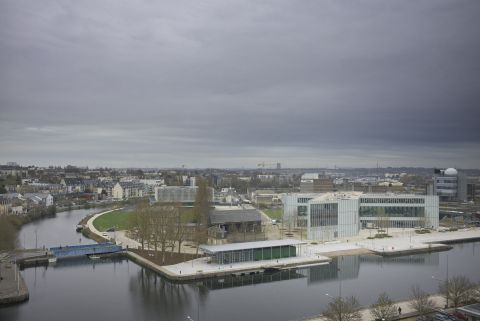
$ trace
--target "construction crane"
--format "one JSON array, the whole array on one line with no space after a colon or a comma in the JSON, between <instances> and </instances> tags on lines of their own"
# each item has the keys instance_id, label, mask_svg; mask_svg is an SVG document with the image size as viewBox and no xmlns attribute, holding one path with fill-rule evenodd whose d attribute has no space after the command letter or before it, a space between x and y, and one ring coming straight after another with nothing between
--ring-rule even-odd
<instances>
[{"instance_id":1,"label":"construction crane","mask_svg":"<svg viewBox=\"0 0 480 321\"><path fill-rule=\"evenodd\" d=\"M257 167L264 169L265 169L266 166L275 166L276 169L281 169L281 164L280 162L272 163L262 162L258 164Z\"/></svg>"}]
</instances>

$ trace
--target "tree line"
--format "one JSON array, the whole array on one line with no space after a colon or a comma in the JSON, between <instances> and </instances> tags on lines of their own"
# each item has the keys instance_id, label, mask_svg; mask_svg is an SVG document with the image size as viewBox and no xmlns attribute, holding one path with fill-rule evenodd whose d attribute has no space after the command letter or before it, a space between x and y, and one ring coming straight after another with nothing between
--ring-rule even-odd
<instances>
[{"instance_id":1,"label":"tree line","mask_svg":"<svg viewBox=\"0 0 480 321\"><path fill-rule=\"evenodd\" d=\"M480 302L480 285L472 282L464 276L456 276L442 282L439 286L439 293L448 303L448 307L456 308L465 305L473 303ZM333 298L326 308L323 312L323 316L330 321L358 321L362 320L362 316L360 312L361 308L357 298L354 296L344 298L340 297ZM398 316L401 310L389 296L384 292L379 295L375 303L370 306L370 313L373 319L378 320L391 320ZM431 295L424 291L418 286L412 286L411 291L409 306L421 316L424 316L435 311L438 308Z\"/></svg>"},{"instance_id":2,"label":"tree line","mask_svg":"<svg viewBox=\"0 0 480 321\"><path fill-rule=\"evenodd\" d=\"M146 202L139 204L135 213L132 217L130 234L140 242L142 249L149 249L153 248L155 252L160 252L162 263L165 263L165 252L168 250L172 252L176 249L180 254L182 244L188 239L194 240L197 245L196 252L198 255L198 246L207 242L208 215L211 207L211 197L206 180L200 178L197 180L198 186L196 197L193 209L194 222L191 226L187 226L182 218L182 205L173 203L162 203L150 205Z\"/></svg>"}]
</instances>

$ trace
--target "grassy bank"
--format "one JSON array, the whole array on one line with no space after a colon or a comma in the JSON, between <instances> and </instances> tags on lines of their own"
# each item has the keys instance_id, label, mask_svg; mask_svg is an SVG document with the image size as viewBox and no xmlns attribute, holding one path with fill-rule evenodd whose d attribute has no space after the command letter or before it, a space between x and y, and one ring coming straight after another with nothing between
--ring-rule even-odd
<instances>
[{"instance_id":1,"label":"grassy bank","mask_svg":"<svg viewBox=\"0 0 480 321\"><path fill-rule=\"evenodd\" d=\"M272 219L279 220L281 220L283 215L283 209L281 208L275 208L273 209L263 209L262 211Z\"/></svg>"},{"instance_id":2,"label":"grassy bank","mask_svg":"<svg viewBox=\"0 0 480 321\"><path fill-rule=\"evenodd\" d=\"M94 220L93 224L97 230L102 232L108 229L113 227L117 230L128 230L131 226L132 217L136 214L135 210L127 211L121 210L117 210L112 212L102 215ZM194 217L193 208L180 208L181 214L181 219L183 223L188 223L193 222Z\"/></svg>"},{"instance_id":3,"label":"grassy bank","mask_svg":"<svg viewBox=\"0 0 480 321\"><path fill-rule=\"evenodd\" d=\"M99 231L105 231L108 229L113 227L117 230L126 230L130 228L131 224L131 219L134 214L135 213L131 211L127 211L117 210L112 212L104 214L95 219L93 222L94 227Z\"/></svg>"},{"instance_id":4,"label":"grassy bank","mask_svg":"<svg viewBox=\"0 0 480 321\"><path fill-rule=\"evenodd\" d=\"M95 241L99 243L103 243L107 241L106 239L92 232L87 228L89 227L86 227L82 229L82 235Z\"/></svg>"}]
</instances>

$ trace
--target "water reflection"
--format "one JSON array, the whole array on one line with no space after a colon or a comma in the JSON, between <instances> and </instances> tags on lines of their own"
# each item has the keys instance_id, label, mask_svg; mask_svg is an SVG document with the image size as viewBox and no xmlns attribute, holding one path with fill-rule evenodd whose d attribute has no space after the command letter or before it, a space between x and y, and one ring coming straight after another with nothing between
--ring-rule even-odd
<instances>
[{"instance_id":1,"label":"water reflection","mask_svg":"<svg viewBox=\"0 0 480 321\"><path fill-rule=\"evenodd\" d=\"M332 259L331 263L328 265L323 265L319 266L311 267L305 271L308 281L308 285L315 283L321 282L329 280L344 280L357 278L359 274L360 266L360 261L359 256L340 256Z\"/></svg>"},{"instance_id":2,"label":"water reflection","mask_svg":"<svg viewBox=\"0 0 480 321\"><path fill-rule=\"evenodd\" d=\"M220 278L215 278L204 280L201 283L206 289L211 290L247 286L250 286L263 283L277 282L301 278L307 277L303 270L300 272L294 269L287 270L283 270L271 273L248 274L241 276L227 276Z\"/></svg>"},{"instance_id":3,"label":"water reflection","mask_svg":"<svg viewBox=\"0 0 480 321\"><path fill-rule=\"evenodd\" d=\"M360 256L360 263L374 263L380 265L386 265L390 264L399 265L425 265L438 266L440 261L439 259L440 255L438 251L430 253L419 255L413 255L397 257L384 257L373 255L364 256Z\"/></svg>"},{"instance_id":4,"label":"water reflection","mask_svg":"<svg viewBox=\"0 0 480 321\"><path fill-rule=\"evenodd\" d=\"M183 284L170 282L157 274L147 269L141 268L134 274L129 277L128 288L131 295L140 298L139 302L144 313L152 316L162 316L162 319L167 320L185 319L185 315L193 311L192 307L198 298L195 288L192 284ZM201 297L206 295L206 293L201 293ZM199 301L204 303L204 300Z\"/></svg>"}]
</instances>

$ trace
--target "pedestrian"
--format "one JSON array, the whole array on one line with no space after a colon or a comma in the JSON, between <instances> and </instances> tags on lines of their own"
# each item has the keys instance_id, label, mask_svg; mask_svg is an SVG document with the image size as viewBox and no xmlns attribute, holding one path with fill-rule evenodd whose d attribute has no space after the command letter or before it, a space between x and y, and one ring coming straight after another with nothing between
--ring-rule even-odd
<instances>
[{"instance_id":1,"label":"pedestrian","mask_svg":"<svg viewBox=\"0 0 480 321\"><path fill-rule=\"evenodd\" d=\"M401 307L399 307L398 310L399 315L401 315L401 311L402 311Z\"/></svg>"}]
</instances>

